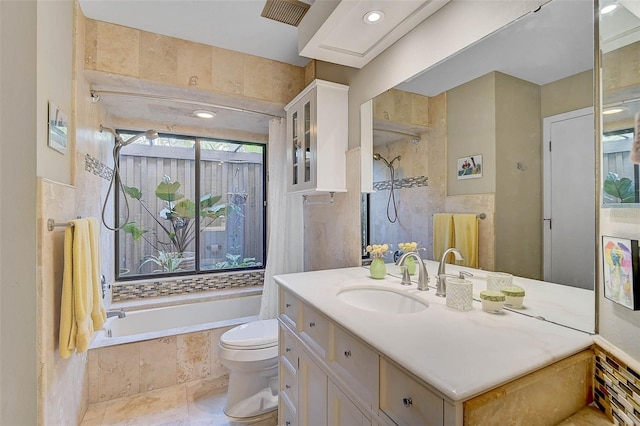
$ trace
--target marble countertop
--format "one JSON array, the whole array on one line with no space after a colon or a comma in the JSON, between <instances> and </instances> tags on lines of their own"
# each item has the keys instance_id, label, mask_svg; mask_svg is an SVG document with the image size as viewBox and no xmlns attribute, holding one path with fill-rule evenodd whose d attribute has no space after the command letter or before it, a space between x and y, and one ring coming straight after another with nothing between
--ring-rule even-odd
<instances>
[{"instance_id":1,"label":"marble countertop","mask_svg":"<svg viewBox=\"0 0 640 426\"><path fill-rule=\"evenodd\" d=\"M473 310L464 312L454 310L446 306L444 298L436 297L433 289L427 292L418 291L415 283L409 287L400 285L401 278L388 275L384 280L373 280L364 267L347 268L279 275L274 278L278 283L383 354L435 388L447 399L453 402L461 402L574 354L592 345L593 340L590 334L514 312L504 311L500 314L490 314L482 311L480 302L474 302ZM344 288L357 286L382 288L404 291L427 302L430 306L424 311L408 314L389 314L359 309L340 300L336 294ZM430 275L434 276L437 266L436 262L426 261ZM454 272L456 268L448 264L447 272ZM477 292L485 288L479 283ZM390 273L395 265L388 265ZM477 280L483 279L478 272Z\"/></svg>"}]
</instances>

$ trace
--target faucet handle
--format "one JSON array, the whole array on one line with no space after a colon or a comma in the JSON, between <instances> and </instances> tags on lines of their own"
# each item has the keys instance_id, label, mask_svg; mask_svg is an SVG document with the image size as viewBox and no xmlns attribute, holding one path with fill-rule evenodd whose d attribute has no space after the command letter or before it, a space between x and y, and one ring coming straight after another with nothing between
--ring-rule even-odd
<instances>
[{"instance_id":1,"label":"faucet handle","mask_svg":"<svg viewBox=\"0 0 640 426\"><path fill-rule=\"evenodd\" d=\"M460 271L459 274L459 278L461 279L465 279L465 276L471 277L475 276L471 273L466 271Z\"/></svg>"}]
</instances>

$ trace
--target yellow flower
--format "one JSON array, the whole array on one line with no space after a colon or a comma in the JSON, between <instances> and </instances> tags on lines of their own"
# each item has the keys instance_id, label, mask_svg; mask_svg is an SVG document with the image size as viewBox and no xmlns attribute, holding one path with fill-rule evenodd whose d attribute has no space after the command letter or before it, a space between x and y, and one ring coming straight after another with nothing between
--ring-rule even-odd
<instances>
[{"instance_id":1,"label":"yellow flower","mask_svg":"<svg viewBox=\"0 0 640 426\"><path fill-rule=\"evenodd\" d=\"M366 247L366 251L375 257L382 257L389 249L389 245L387 244L375 244L373 245L369 245Z\"/></svg>"},{"instance_id":2,"label":"yellow flower","mask_svg":"<svg viewBox=\"0 0 640 426\"><path fill-rule=\"evenodd\" d=\"M399 243L398 246L403 252L415 251L417 249L418 243L416 242L408 242L404 243Z\"/></svg>"}]
</instances>

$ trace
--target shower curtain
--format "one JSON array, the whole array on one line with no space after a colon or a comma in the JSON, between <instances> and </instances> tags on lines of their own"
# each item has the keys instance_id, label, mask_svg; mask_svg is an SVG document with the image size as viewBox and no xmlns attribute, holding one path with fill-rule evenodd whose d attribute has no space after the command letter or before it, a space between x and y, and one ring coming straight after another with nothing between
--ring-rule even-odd
<instances>
[{"instance_id":1,"label":"shower curtain","mask_svg":"<svg viewBox=\"0 0 640 426\"><path fill-rule=\"evenodd\" d=\"M270 121L269 126L268 159L268 231L267 258L263 291L261 302L260 319L277 318L278 308L278 287L273 279L274 275L303 271L304 264L303 217L303 201L301 195L286 195L287 181L286 135L286 120L282 118L275 118Z\"/></svg>"}]
</instances>

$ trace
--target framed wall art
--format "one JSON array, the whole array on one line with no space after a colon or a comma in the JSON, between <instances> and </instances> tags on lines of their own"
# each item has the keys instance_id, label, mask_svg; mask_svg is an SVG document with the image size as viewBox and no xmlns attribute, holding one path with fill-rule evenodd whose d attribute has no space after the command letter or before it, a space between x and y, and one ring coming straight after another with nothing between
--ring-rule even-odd
<instances>
[{"instance_id":1,"label":"framed wall art","mask_svg":"<svg viewBox=\"0 0 640 426\"><path fill-rule=\"evenodd\" d=\"M603 236L602 247L604 286L604 297L628 308L634 310L640 310L640 296L639 249L638 240L634 240L607 236Z\"/></svg>"},{"instance_id":2,"label":"framed wall art","mask_svg":"<svg viewBox=\"0 0 640 426\"><path fill-rule=\"evenodd\" d=\"M63 111L59 109L56 105L49 101L48 108L48 146L53 149L63 154L66 154L68 137L68 123L67 118Z\"/></svg>"},{"instance_id":3,"label":"framed wall art","mask_svg":"<svg viewBox=\"0 0 640 426\"><path fill-rule=\"evenodd\" d=\"M482 177L482 155L474 155L472 156L458 158L457 163L457 177L460 181L460 179L467 179L478 178Z\"/></svg>"}]
</instances>

